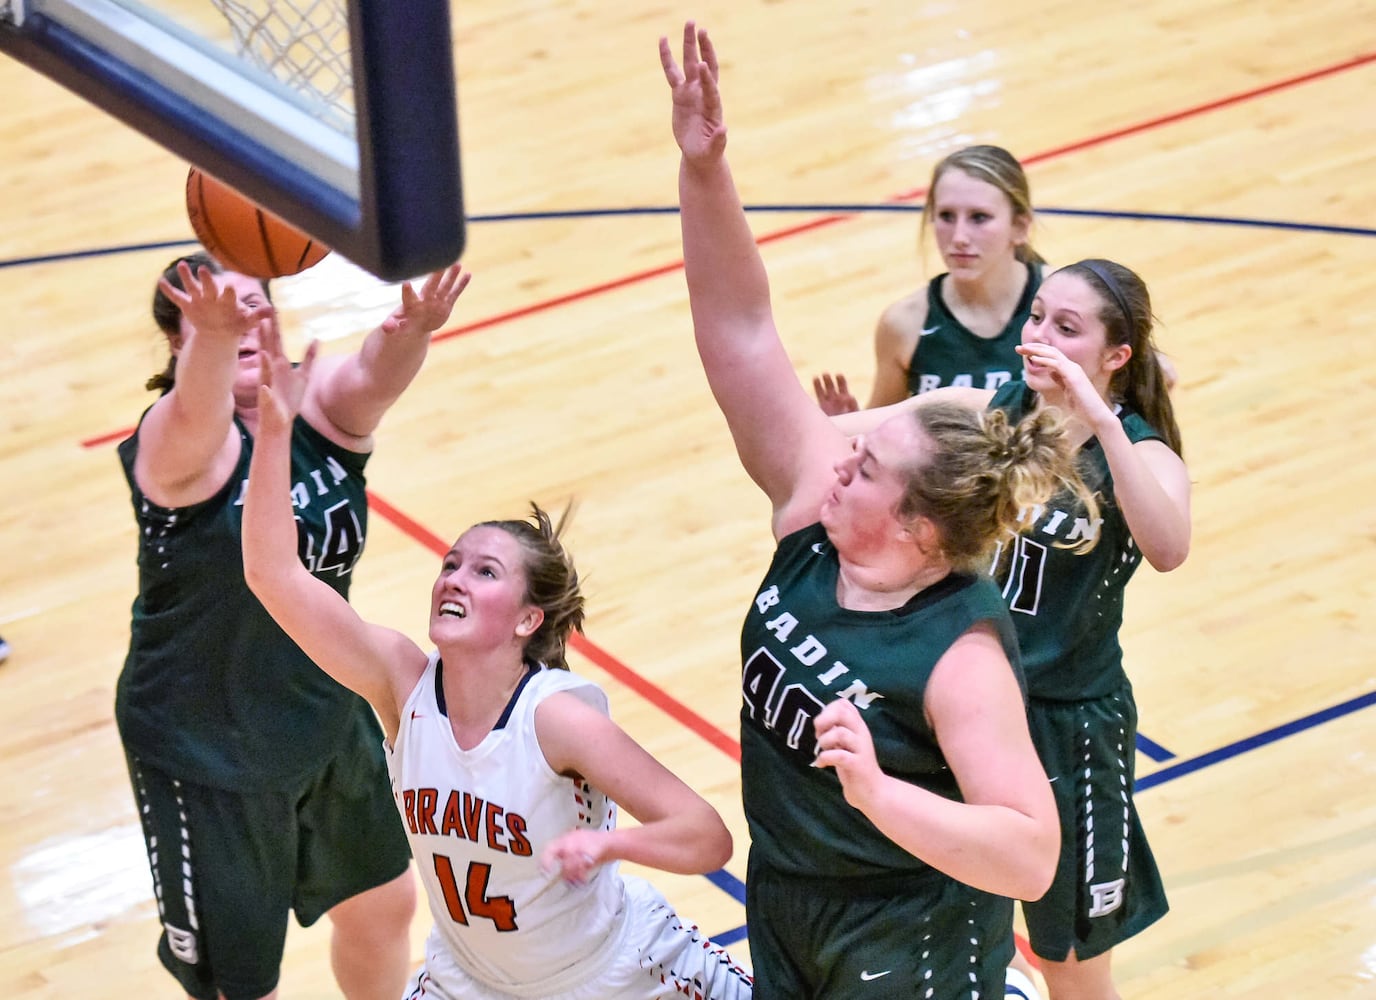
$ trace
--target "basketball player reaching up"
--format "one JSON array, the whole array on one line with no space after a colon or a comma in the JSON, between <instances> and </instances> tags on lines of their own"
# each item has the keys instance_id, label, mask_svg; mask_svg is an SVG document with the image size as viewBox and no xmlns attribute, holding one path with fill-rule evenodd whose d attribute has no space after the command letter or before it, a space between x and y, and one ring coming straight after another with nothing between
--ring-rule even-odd
<instances>
[{"instance_id":1,"label":"basketball player reaching up","mask_svg":"<svg viewBox=\"0 0 1376 1000\"><path fill-rule=\"evenodd\" d=\"M659 51L672 98L672 130L682 153L678 176L685 273L698 353L745 470L771 501L775 554L742 627L742 798L751 834L747 903L752 961L761 996L791 1000L915 996L946 1000L1002 996L1014 947L1012 898L1037 899L1052 881L1059 840L1052 792L1030 739L1012 623L995 587L982 571L997 543L1015 531L1019 509L1046 501L1061 484L1079 485L1061 417L1045 411L1014 420L956 405L927 407L891 420L852 444L800 385L774 322L767 276L725 158L726 133L714 49L690 21L684 28L682 67L664 38Z\"/></svg>"},{"instance_id":2,"label":"basketball player reaching up","mask_svg":"<svg viewBox=\"0 0 1376 1000\"><path fill-rule=\"evenodd\" d=\"M444 556L430 596L429 655L402 632L364 621L344 599L299 562L289 470L291 431L297 408L310 383L311 356L296 370L274 349L263 371L259 431L245 500L243 556L248 584L283 630L332 678L369 700L382 722L393 789L427 893L434 922L423 966L409 997L461 1000L539 997L555 1000L649 1000L665 996L748 1000L752 980L725 952L681 920L649 882L618 872L620 859L686 875L716 870L731 856L731 836L716 811L612 722L603 691L566 669L566 641L584 618L578 576L548 516L537 507L531 520L489 521L468 528ZM616 829L618 804L641 822L636 828Z\"/></svg>"},{"instance_id":3,"label":"basketball player reaching up","mask_svg":"<svg viewBox=\"0 0 1376 1000\"><path fill-rule=\"evenodd\" d=\"M129 652L118 681L115 712L145 835L163 929L157 950L188 996L203 1000L275 997L290 912L305 926L328 914L332 924L332 970L347 1000L396 1000L410 967L409 929L417 900L405 838L392 805L376 719L364 701L323 675L271 620L243 583L241 548L241 493L258 427L258 372L264 341L277 337L277 316L264 281L221 270L208 256L181 257L161 275L152 311L171 348L167 368L147 383L161 393L118 449L139 526L139 592L133 604ZM433 332L446 322L469 276L456 264L402 290L400 306L364 339L358 351L328 359L291 434L292 474L300 489L301 547L289 546L344 598L366 535L367 509L363 474L377 424L420 369Z\"/></svg>"}]
</instances>

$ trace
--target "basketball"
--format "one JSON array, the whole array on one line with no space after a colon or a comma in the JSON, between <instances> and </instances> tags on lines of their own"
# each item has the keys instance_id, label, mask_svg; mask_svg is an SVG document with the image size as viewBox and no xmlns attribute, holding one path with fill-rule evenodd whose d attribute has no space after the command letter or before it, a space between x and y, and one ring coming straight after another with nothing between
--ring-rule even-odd
<instances>
[{"instance_id":1,"label":"basketball","mask_svg":"<svg viewBox=\"0 0 1376 1000\"><path fill-rule=\"evenodd\" d=\"M200 243L225 269L264 279L294 275L317 263L329 253L330 249L220 181L192 166L186 180L186 203L189 220Z\"/></svg>"}]
</instances>

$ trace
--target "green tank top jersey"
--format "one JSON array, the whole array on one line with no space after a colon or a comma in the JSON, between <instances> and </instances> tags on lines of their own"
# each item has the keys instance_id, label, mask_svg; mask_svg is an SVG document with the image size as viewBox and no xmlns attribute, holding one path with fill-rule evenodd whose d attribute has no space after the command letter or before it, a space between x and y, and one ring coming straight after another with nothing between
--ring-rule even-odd
<instances>
[{"instance_id":1,"label":"green tank top jersey","mask_svg":"<svg viewBox=\"0 0 1376 1000\"><path fill-rule=\"evenodd\" d=\"M913 597L903 608L881 613L842 609L837 602L838 557L819 523L783 538L743 625L741 734L743 798L754 857L780 873L823 878L931 876L935 871L892 841L846 801L834 770L811 767L817 751L813 719L827 703L844 696L858 706L873 736L879 764L885 773L958 801L959 790L924 716L924 693L933 668L954 641L979 621L994 624L1017 674L1016 637L997 590L987 578L953 574Z\"/></svg>"},{"instance_id":2,"label":"green tank top jersey","mask_svg":"<svg viewBox=\"0 0 1376 1000\"><path fill-rule=\"evenodd\" d=\"M364 701L322 672L276 624L246 586L241 551L242 501L254 440L236 419L242 444L239 462L225 486L208 500L184 508L166 509L145 498L135 482L133 468L139 445L138 431L118 446L131 494L139 531L139 592L132 605L130 649L117 685L116 718L127 751L172 775L230 790L290 789L314 773L350 738L355 712L372 712ZM365 542L367 513L363 471L368 456L339 447L298 417L292 434L291 477L300 555L313 574L347 598L351 572Z\"/></svg>"},{"instance_id":3,"label":"green tank top jersey","mask_svg":"<svg viewBox=\"0 0 1376 1000\"><path fill-rule=\"evenodd\" d=\"M927 316L908 368L908 390L910 395L918 395L939 387L954 386L993 390L1010 381L1022 377L1023 363L1015 348L1021 343L1021 334L1041 281L1041 271L1039 265L1028 263L1026 284L1015 309L1004 329L994 338L980 337L968 330L951 312L942 299L941 289L949 274L939 275L929 283Z\"/></svg>"},{"instance_id":4,"label":"green tank top jersey","mask_svg":"<svg viewBox=\"0 0 1376 1000\"><path fill-rule=\"evenodd\" d=\"M1119 641L1125 588L1143 558L1114 499L1112 478L1105 455L1093 437L1079 451L1080 472L1086 483L1098 492L1099 521L1089 524L1085 509L1072 494L1063 491L1044 506L1024 513L1024 532L1001 547L994 560L993 573L1003 593L1016 627L1030 696L1037 698L1067 701L1102 697L1112 693L1126 680ZM999 388L989 407L1004 409L1014 421L1035 407L1037 397L1022 381ZM1162 438L1139 414L1120 408L1118 415L1131 442ZM1098 542L1090 551L1080 554L1067 547L1097 533Z\"/></svg>"}]
</instances>

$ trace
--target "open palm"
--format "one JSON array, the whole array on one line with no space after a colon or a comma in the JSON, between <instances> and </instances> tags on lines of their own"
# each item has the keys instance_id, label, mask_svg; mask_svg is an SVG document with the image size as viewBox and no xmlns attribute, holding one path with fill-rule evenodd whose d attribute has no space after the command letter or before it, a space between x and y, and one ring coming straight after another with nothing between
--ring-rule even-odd
<instances>
[{"instance_id":1,"label":"open palm","mask_svg":"<svg viewBox=\"0 0 1376 1000\"><path fill-rule=\"evenodd\" d=\"M428 276L418 291L410 281L402 284L402 303L382 324L383 333L402 335L410 334L427 336L440 328L448 321L457 300L469 283L471 274L455 263Z\"/></svg>"},{"instance_id":2,"label":"open palm","mask_svg":"<svg viewBox=\"0 0 1376 1000\"><path fill-rule=\"evenodd\" d=\"M684 28L682 68L676 63L666 37L659 40L660 56L666 79L671 88L673 108L672 125L675 138L685 158L691 162L704 161L719 157L724 149L726 136L720 93L718 88L719 68L715 50L705 30L698 31L694 22L688 21Z\"/></svg>"},{"instance_id":3,"label":"open palm","mask_svg":"<svg viewBox=\"0 0 1376 1000\"><path fill-rule=\"evenodd\" d=\"M196 335L237 343L257 320L252 311L238 302L235 288L228 284L221 285L212 271L204 266L194 273L186 260L178 262L177 272L183 288L178 288L165 278L159 280L159 289L179 310Z\"/></svg>"},{"instance_id":4,"label":"open palm","mask_svg":"<svg viewBox=\"0 0 1376 1000\"><path fill-rule=\"evenodd\" d=\"M274 329L264 331L260 344L260 379L259 408L260 432L286 432L301 409L309 384L319 345L318 340L310 343L300 364L294 365L284 352L279 331Z\"/></svg>"}]
</instances>

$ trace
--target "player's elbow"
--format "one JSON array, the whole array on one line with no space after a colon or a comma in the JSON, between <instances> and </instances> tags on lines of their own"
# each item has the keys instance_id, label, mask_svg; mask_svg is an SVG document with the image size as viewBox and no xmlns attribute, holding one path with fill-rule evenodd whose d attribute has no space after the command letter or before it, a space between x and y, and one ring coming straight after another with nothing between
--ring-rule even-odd
<instances>
[{"instance_id":1,"label":"player's elbow","mask_svg":"<svg viewBox=\"0 0 1376 1000\"><path fill-rule=\"evenodd\" d=\"M695 850L694 866L699 874L714 871L724 867L732 857L734 845L732 835L716 810L704 802L703 814L698 821L699 832Z\"/></svg>"},{"instance_id":2,"label":"player's elbow","mask_svg":"<svg viewBox=\"0 0 1376 1000\"><path fill-rule=\"evenodd\" d=\"M1180 553L1154 560L1149 560L1154 569L1159 572L1169 572L1174 570L1184 563L1187 553Z\"/></svg>"},{"instance_id":3,"label":"player's elbow","mask_svg":"<svg viewBox=\"0 0 1376 1000\"><path fill-rule=\"evenodd\" d=\"M243 567L245 582L251 592L261 600L262 592L266 585L267 574L261 564L246 551L244 555Z\"/></svg>"},{"instance_id":4,"label":"player's elbow","mask_svg":"<svg viewBox=\"0 0 1376 1000\"><path fill-rule=\"evenodd\" d=\"M1040 900L1052 885L1060 859L1061 833L1058 819L1054 812L1036 824L1036 828L1022 841L1021 862L1014 877L1017 886L1009 888L1006 894L1014 898L1030 902Z\"/></svg>"},{"instance_id":5,"label":"player's elbow","mask_svg":"<svg viewBox=\"0 0 1376 1000\"><path fill-rule=\"evenodd\" d=\"M253 558L246 550L243 565L245 582L249 589L262 605L270 610L274 603L278 598L278 593L285 582L285 574L273 569L271 560Z\"/></svg>"},{"instance_id":6,"label":"player's elbow","mask_svg":"<svg viewBox=\"0 0 1376 1000\"><path fill-rule=\"evenodd\" d=\"M1015 898L1029 902L1036 902L1044 896L1053 883L1057 867L1057 856L1054 854L1039 860L1028 868L1018 892L1012 894Z\"/></svg>"},{"instance_id":7,"label":"player's elbow","mask_svg":"<svg viewBox=\"0 0 1376 1000\"><path fill-rule=\"evenodd\" d=\"M728 863L732 856L734 847L732 837L725 825L721 823L719 832L713 839L708 849L708 859L706 867L708 871L714 871L722 868Z\"/></svg>"},{"instance_id":8,"label":"player's elbow","mask_svg":"<svg viewBox=\"0 0 1376 1000\"><path fill-rule=\"evenodd\" d=\"M1152 547L1150 551L1144 550L1144 555L1151 566L1158 572L1169 572L1184 564L1189 553L1189 538L1183 539Z\"/></svg>"},{"instance_id":9,"label":"player's elbow","mask_svg":"<svg viewBox=\"0 0 1376 1000\"><path fill-rule=\"evenodd\" d=\"M1178 515L1162 516L1140 530L1133 532L1134 540L1146 561L1158 572L1169 572L1181 566L1188 556L1191 547L1192 529L1188 513L1183 512Z\"/></svg>"}]
</instances>

